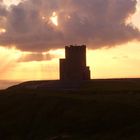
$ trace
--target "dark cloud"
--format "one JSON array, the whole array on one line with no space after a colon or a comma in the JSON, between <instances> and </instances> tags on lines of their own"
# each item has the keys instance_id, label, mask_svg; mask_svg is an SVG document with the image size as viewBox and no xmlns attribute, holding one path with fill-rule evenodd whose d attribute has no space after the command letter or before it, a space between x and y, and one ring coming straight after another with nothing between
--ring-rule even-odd
<instances>
[{"instance_id":1,"label":"dark cloud","mask_svg":"<svg viewBox=\"0 0 140 140\"><path fill-rule=\"evenodd\" d=\"M136 8L137 0L29 0L21 2L17 5L12 5L8 11L4 15L7 20L5 24L7 32L0 36L0 44L5 46L16 45L18 49L26 51L44 51L48 50L62 47L66 45L73 44L86 44L93 48L98 48L106 46L109 47L120 44L125 43L132 40L140 38L140 31L130 23L131 24L126 24L126 20L132 15L136 12ZM59 26L56 27L50 23L49 19L54 11L57 13L58 17ZM45 17L45 21L43 21L42 17ZM2 9L0 6L0 12ZM5 8L3 13L5 13Z\"/></svg>"}]
</instances>

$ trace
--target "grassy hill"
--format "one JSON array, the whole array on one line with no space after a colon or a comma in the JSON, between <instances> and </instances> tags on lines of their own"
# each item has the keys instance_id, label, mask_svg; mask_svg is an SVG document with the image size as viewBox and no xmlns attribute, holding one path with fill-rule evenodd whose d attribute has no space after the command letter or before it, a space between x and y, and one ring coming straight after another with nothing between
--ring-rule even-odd
<instances>
[{"instance_id":1,"label":"grassy hill","mask_svg":"<svg viewBox=\"0 0 140 140\"><path fill-rule=\"evenodd\" d=\"M75 87L71 87L65 86L63 89L62 86L53 86L57 84L51 84L50 88L40 88L40 86L37 86L39 88L30 88L32 87L36 87L41 81L31 82L26 82L8 89L6 90L0 91L0 139L5 140L95 140L139 140L140 138L140 79L114 79L110 80L93 80L89 82L83 83ZM42 81L43 85L47 81Z\"/></svg>"}]
</instances>

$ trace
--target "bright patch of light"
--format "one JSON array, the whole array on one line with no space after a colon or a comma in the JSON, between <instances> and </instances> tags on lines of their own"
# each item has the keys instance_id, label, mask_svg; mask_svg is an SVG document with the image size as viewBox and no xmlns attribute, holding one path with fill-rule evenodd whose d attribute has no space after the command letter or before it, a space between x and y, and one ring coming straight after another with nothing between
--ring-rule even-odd
<instances>
[{"instance_id":1,"label":"bright patch of light","mask_svg":"<svg viewBox=\"0 0 140 140\"><path fill-rule=\"evenodd\" d=\"M41 18L43 22L48 24L48 18L47 17L43 15L42 17L41 15Z\"/></svg>"},{"instance_id":2,"label":"bright patch of light","mask_svg":"<svg viewBox=\"0 0 140 140\"><path fill-rule=\"evenodd\" d=\"M9 59L10 57L11 61L13 60L17 60L21 58L23 54L22 52L18 50L14 47L10 49L8 49L6 48L2 50L5 51L5 55L6 53L9 54Z\"/></svg>"},{"instance_id":3,"label":"bright patch of light","mask_svg":"<svg viewBox=\"0 0 140 140\"><path fill-rule=\"evenodd\" d=\"M17 60L21 58L23 54L22 53L22 52L17 50L13 50L13 59Z\"/></svg>"},{"instance_id":4,"label":"bright patch of light","mask_svg":"<svg viewBox=\"0 0 140 140\"><path fill-rule=\"evenodd\" d=\"M16 49L17 48L13 46L12 48L7 48L0 46L0 55L1 53L0 58L1 58L5 57L6 59L7 60L12 62L13 61L18 61L24 54L25 53L21 51Z\"/></svg>"},{"instance_id":5,"label":"bright patch of light","mask_svg":"<svg viewBox=\"0 0 140 140\"><path fill-rule=\"evenodd\" d=\"M140 29L140 0L137 0L137 4L136 9L137 9L134 15L133 15L131 20L134 25L135 26Z\"/></svg>"},{"instance_id":6,"label":"bright patch of light","mask_svg":"<svg viewBox=\"0 0 140 140\"><path fill-rule=\"evenodd\" d=\"M70 17L68 14L67 19L71 19L71 15Z\"/></svg>"},{"instance_id":7,"label":"bright patch of light","mask_svg":"<svg viewBox=\"0 0 140 140\"><path fill-rule=\"evenodd\" d=\"M48 53L56 57L56 59L63 58L65 57L65 53L64 49L55 49L57 50L52 50L48 51Z\"/></svg>"},{"instance_id":8,"label":"bright patch of light","mask_svg":"<svg viewBox=\"0 0 140 140\"><path fill-rule=\"evenodd\" d=\"M42 20L46 20L46 17L44 16L42 16Z\"/></svg>"},{"instance_id":9,"label":"bright patch of light","mask_svg":"<svg viewBox=\"0 0 140 140\"><path fill-rule=\"evenodd\" d=\"M0 34L2 34L6 33L6 29L2 28L0 28Z\"/></svg>"},{"instance_id":10,"label":"bright patch of light","mask_svg":"<svg viewBox=\"0 0 140 140\"><path fill-rule=\"evenodd\" d=\"M42 56L43 54L44 56L48 54L47 52L42 52Z\"/></svg>"},{"instance_id":11,"label":"bright patch of light","mask_svg":"<svg viewBox=\"0 0 140 140\"><path fill-rule=\"evenodd\" d=\"M57 12L53 12L51 18L50 16L50 21L56 26L58 26L58 17L56 13Z\"/></svg>"},{"instance_id":12,"label":"bright patch of light","mask_svg":"<svg viewBox=\"0 0 140 140\"><path fill-rule=\"evenodd\" d=\"M3 0L5 5L9 7L9 6L13 5L17 5L22 1L20 0Z\"/></svg>"}]
</instances>

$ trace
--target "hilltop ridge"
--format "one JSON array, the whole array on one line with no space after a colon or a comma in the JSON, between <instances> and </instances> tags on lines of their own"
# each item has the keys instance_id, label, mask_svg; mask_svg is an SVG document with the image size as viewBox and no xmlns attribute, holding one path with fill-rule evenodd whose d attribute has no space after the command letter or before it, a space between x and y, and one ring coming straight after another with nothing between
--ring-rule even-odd
<instances>
[{"instance_id":1,"label":"hilltop ridge","mask_svg":"<svg viewBox=\"0 0 140 140\"><path fill-rule=\"evenodd\" d=\"M26 89L30 89L37 90L35 89L42 90L40 89L49 90L84 90L98 92L106 92L108 91L113 92L111 91L118 92L139 92L140 90L140 78L127 78L125 79L95 79L86 81L82 81L78 82L79 81L74 81L64 82L59 80L55 80L37 81L29 81L21 83L17 85L12 86L8 88L7 89L7 90Z\"/></svg>"}]
</instances>

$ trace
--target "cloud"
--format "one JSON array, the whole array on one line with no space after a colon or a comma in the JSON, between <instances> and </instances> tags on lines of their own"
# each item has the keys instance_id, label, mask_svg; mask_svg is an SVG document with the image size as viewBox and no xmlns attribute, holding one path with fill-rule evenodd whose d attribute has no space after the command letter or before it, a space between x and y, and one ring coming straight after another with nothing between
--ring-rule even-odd
<instances>
[{"instance_id":1,"label":"cloud","mask_svg":"<svg viewBox=\"0 0 140 140\"><path fill-rule=\"evenodd\" d=\"M91 49L100 48L105 46L110 47L128 42L134 40L140 40L140 31L130 23L126 24L126 21L136 12L136 8L137 0L26 0L28 1L23 1L17 5L13 5L6 11L1 6L0 9L1 13L3 13L0 17L4 16L6 20L5 22L0 19L0 23L4 22L5 27L7 32L0 35L0 44L6 46L16 45L18 49L25 51L32 51L37 52L46 51L52 49L61 48L66 45L73 44L87 44ZM59 25L57 27L51 23L50 18L55 10L58 17L58 21Z\"/></svg>"},{"instance_id":2,"label":"cloud","mask_svg":"<svg viewBox=\"0 0 140 140\"><path fill-rule=\"evenodd\" d=\"M3 6L3 2L4 1L0 0L0 17L6 17L7 16L7 12L8 12L5 6L4 4Z\"/></svg>"},{"instance_id":3,"label":"cloud","mask_svg":"<svg viewBox=\"0 0 140 140\"><path fill-rule=\"evenodd\" d=\"M51 60L56 57L56 56L49 53L28 53L30 54L25 54L21 56L18 60L18 62L24 62L37 61L46 61Z\"/></svg>"}]
</instances>

